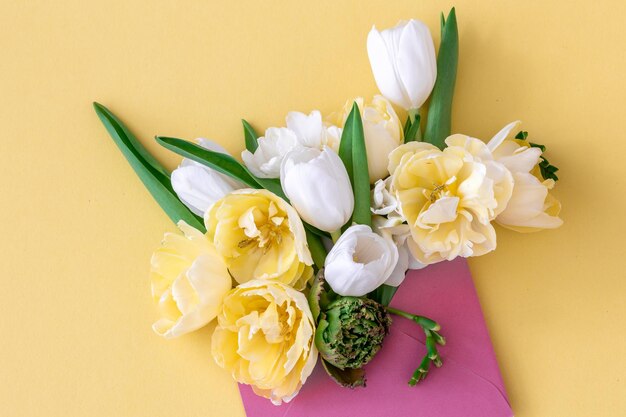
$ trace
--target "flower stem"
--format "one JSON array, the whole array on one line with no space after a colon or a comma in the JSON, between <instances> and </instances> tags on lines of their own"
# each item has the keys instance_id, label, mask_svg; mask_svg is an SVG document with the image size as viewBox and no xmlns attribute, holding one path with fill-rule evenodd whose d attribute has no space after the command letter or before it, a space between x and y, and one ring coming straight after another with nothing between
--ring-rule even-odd
<instances>
[{"instance_id":1,"label":"flower stem","mask_svg":"<svg viewBox=\"0 0 626 417\"><path fill-rule=\"evenodd\" d=\"M330 233L333 243L336 243L339 238L341 235L341 229L339 229Z\"/></svg>"},{"instance_id":2,"label":"flower stem","mask_svg":"<svg viewBox=\"0 0 626 417\"><path fill-rule=\"evenodd\" d=\"M438 333L440 329L440 325L430 318L409 313L391 307L387 307L388 313L400 316L415 322L423 329L426 339L425 343L427 352L423 358L419 366L415 371L409 381L409 386L413 386L427 377L431 363L438 367L442 366L442 361L437 349L437 345L445 346L445 338Z\"/></svg>"}]
</instances>

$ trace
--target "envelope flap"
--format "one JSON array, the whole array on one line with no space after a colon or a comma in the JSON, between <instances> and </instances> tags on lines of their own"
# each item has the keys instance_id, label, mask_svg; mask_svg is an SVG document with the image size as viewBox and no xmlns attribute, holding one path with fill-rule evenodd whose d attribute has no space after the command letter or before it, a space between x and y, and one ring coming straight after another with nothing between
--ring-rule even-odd
<instances>
[{"instance_id":1,"label":"envelope flap","mask_svg":"<svg viewBox=\"0 0 626 417\"><path fill-rule=\"evenodd\" d=\"M505 392L504 384L499 369L479 301L466 260L459 258L453 261L436 264L421 270L410 271L391 303L393 307L432 318L442 326L442 334L447 337L448 344L441 351L445 358L452 359L492 382L501 392ZM415 334L420 341L424 341L423 334L408 320L397 318L394 321L397 326L410 335Z\"/></svg>"},{"instance_id":2,"label":"envelope flap","mask_svg":"<svg viewBox=\"0 0 626 417\"><path fill-rule=\"evenodd\" d=\"M412 271L400 288L392 304L397 308L430 316L440 322L450 343L440 350L444 361L444 367L432 371L427 379L415 387L408 387L408 380L425 353L422 333L418 326L405 319L395 318L391 331L381 351L367 367L367 387L353 390L339 387L325 373L319 364L297 397L289 403L276 407L267 400L256 396L248 386L239 385L247 417L347 417L351 416L398 417L430 417L435 416L458 417L510 417L512 413L507 400L469 271L464 260L435 265L421 271Z\"/></svg>"}]
</instances>

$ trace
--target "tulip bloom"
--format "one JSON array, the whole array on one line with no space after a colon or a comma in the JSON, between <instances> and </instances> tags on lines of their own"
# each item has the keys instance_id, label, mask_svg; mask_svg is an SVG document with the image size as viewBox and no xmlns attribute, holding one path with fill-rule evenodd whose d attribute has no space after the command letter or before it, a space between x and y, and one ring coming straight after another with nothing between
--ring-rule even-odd
<instances>
[{"instance_id":1,"label":"tulip bloom","mask_svg":"<svg viewBox=\"0 0 626 417\"><path fill-rule=\"evenodd\" d=\"M407 22L401 22L393 28L379 32L374 26L368 35L367 44L368 54L373 74L378 88L385 97L397 105L407 110L418 109L424 104L433 89L437 75L436 57L434 46L430 32L427 26L421 22L413 19Z\"/></svg>"},{"instance_id":2,"label":"tulip bloom","mask_svg":"<svg viewBox=\"0 0 626 417\"><path fill-rule=\"evenodd\" d=\"M234 190L240 189L245 187L245 185L229 176L189 159L184 158L179 167L172 172L171 177L171 183L174 190L181 201L196 215L203 216L208 208L215 202ZM229 154L224 148L217 144L206 139L199 139L199 145L209 150L226 154Z\"/></svg>"},{"instance_id":3,"label":"tulip bloom","mask_svg":"<svg viewBox=\"0 0 626 417\"><path fill-rule=\"evenodd\" d=\"M332 149L325 147L322 151L311 148L298 148L287 154L282 164L280 177L282 188L292 205L304 221L322 230L329 232L334 232L340 229L351 217L354 207L354 198L348 174L343 163L337 154Z\"/></svg>"},{"instance_id":4,"label":"tulip bloom","mask_svg":"<svg viewBox=\"0 0 626 417\"><path fill-rule=\"evenodd\" d=\"M507 125L490 140L487 146L493 154L494 159L498 161L511 171L514 181L514 186L511 198L504 210L496 217L495 221L502 226L520 232L532 232L544 229L551 229L560 227L564 222L558 217L561 207L560 202L550 193L556 182L552 179L543 179L538 166L542 153L540 148L531 146L529 142L514 138L515 133L519 131L521 122L516 121Z\"/></svg>"},{"instance_id":5,"label":"tulip bloom","mask_svg":"<svg viewBox=\"0 0 626 417\"><path fill-rule=\"evenodd\" d=\"M338 294L345 296L354 296L359 297L367 294L386 282L394 270L398 261L398 250L392 241L374 233L368 225L353 225L342 234L329 253L326 259L324 273L325 279L333 290Z\"/></svg>"},{"instance_id":6,"label":"tulip bloom","mask_svg":"<svg viewBox=\"0 0 626 417\"><path fill-rule=\"evenodd\" d=\"M158 304L161 318L153 324L153 331L166 338L174 338L201 328L214 319L221 309L223 299L231 288L231 279L224 261L213 245L204 234L180 220L178 226L184 234L166 233L160 247L152 254L150 275L153 298Z\"/></svg>"},{"instance_id":7,"label":"tulip bloom","mask_svg":"<svg viewBox=\"0 0 626 417\"><path fill-rule=\"evenodd\" d=\"M286 118L286 128L268 128L263 137L257 138L258 147L254 153L247 150L243 151L241 156L248 169L256 176L262 178L280 178L280 165L288 152L300 147L322 149L327 146L337 151L341 136L341 129L324 122L319 111L315 110L308 115L300 112L289 112Z\"/></svg>"}]
</instances>

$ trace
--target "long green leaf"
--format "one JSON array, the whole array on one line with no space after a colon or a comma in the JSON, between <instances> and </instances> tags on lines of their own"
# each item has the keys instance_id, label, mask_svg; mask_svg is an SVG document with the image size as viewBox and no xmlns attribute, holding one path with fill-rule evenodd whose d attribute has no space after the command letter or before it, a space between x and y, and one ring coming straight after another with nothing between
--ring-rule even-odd
<instances>
[{"instance_id":1,"label":"long green leaf","mask_svg":"<svg viewBox=\"0 0 626 417\"><path fill-rule=\"evenodd\" d=\"M375 290L372 293L368 294L369 298L370 298L386 306L389 305L393 297L398 289L398 287L388 286L390 285L383 284Z\"/></svg>"},{"instance_id":2,"label":"long green leaf","mask_svg":"<svg viewBox=\"0 0 626 417\"><path fill-rule=\"evenodd\" d=\"M353 173L353 166L352 143L353 137L354 117L351 111L346 121L342 133L338 154L340 158L343 162L349 176L351 184L354 184Z\"/></svg>"},{"instance_id":3,"label":"long green leaf","mask_svg":"<svg viewBox=\"0 0 626 417\"><path fill-rule=\"evenodd\" d=\"M246 149L252 153L254 153L258 147L258 143L257 140L258 136L256 132L252 126L243 118L242 121L244 132L245 143Z\"/></svg>"},{"instance_id":4,"label":"long green leaf","mask_svg":"<svg viewBox=\"0 0 626 417\"><path fill-rule=\"evenodd\" d=\"M181 139L156 136L157 142L166 148L180 155L195 161L232 177L253 188L262 188L259 184L246 168L231 156L223 153L208 150L196 144Z\"/></svg>"},{"instance_id":5,"label":"long green leaf","mask_svg":"<svg viewBox=\"0 0 626 417\"><path fill-rule=\"evenodd\" d=\"M117 143L117 140L122 141L126 148L137 155L139 159L143 160L145 164L151 167L164 177L169 179L169 172L144 148L132 133L128 129L113 113L100 103L94 102L93 105L97 114L109 132Z\"/></svg>"},{"instance_id":6,"label":"long green leaf","mask_svg":"<svg viewBox=\"0 0 626 417\"><path fill-rule=\"evenodd\" d=\"M421 116L417 113L413 122L408 117L405 132L405 143L413 141L418 141L422 138L419 137L420 125Z\"/></svg>"},{"instance_id":7,"label":"long green leaf","mask_svg":"<svg viewBox=\"0 0 626 417\"><path fill-rule=\"evenodd\" d=\"M441 22L441 41L437 61L437 77L429 105L426 129L424 135L424 141L428 142L442 149L445 147L445 139L451 134L451 115L452 105L458 62L458 54L459 46L457 22L454 8L452 8L446 21L442 13Z\"/></svg>"},{"instance_id":8,"label":"long green leaf","mask_svg":"<svg viewBox=\"0 0 626 417\"><path fill-rule=\"evenodd\" d=\"M326 250L324 246L320 237L314 234L310 231L306 229L306 235L308 246L312 256L314 263L318 270L324 267L324 265L327 254Z\"/></svg>"},{"instance_id":9,"label":"long green leaf","mask_svg":"<svg viewBox=\"0 0 626 417\"><path fill-rule=\"evenodd\" d=\"M346 123L351 134L353 173L353 186L355 207L353 212L352 221L356 223L371 226L370 195L370 184L368 168L367 152L365 142L363 127L359 108L355 101L348 119L351 124Z\"/></svg>"},{"instance_id":10,"label":"long green leaf","mask_svg":"<svg viewBox=\"0 0 626 417\"><path fill-rule=\"evenodd\" d=\"M95 111L110 135L140 179L157 202L171 219L176 223L182 219L194 228L204 232L205 230L202 220L196 216L179 200L171 186L169 174L165 168L159 164L157 160L153 158L134 136L115 115L102 105L94 102Z\"/></svg>"}]
</instances>

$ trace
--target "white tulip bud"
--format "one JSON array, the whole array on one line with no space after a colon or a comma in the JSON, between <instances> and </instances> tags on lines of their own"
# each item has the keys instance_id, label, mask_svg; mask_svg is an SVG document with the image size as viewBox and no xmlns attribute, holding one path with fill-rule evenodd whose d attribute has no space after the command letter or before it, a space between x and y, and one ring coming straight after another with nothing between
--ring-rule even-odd
<instances>
[{"instance_id":1,"label":"white tulip bud","mask_svg":"<svg viewBox=\"0 0 626 417\"><path fill-rule=\"evenodd\" d=\"M293 206L304 221L324 231L333 232L341 228L351 217L354 207L354 197L347 171L339 156L330 147L325 147L322 151L312 148L297 148L287 154L282 163L280 173L281 185L283 190Z\"/></svg>"},{"instance_id":2,"label":"white tulip bud","mask_svg":"<svg viewBox=\"0 0 626 417\"><path fill-rule=\"evenodd\" d=\"M179 167L172 172L171 177L171 183L174 190L182 202L195 214L203 217L206 210L215 202L234 190L246 187L243 184L229 176L194 161L184 158ZM209 150L226 154L228 153L224 148L217 144L206 139L199 139L199 145Z\"/></svg>"},{"instance_id":3,"label":"white tulip bud","mask_svg":"<svg viewBox=\"0 0 626 417\"><path fill-rule=\"evenodd\" d=\"M326 257L324 274L325 279L333 290L337 293L344 296L362 296L371 292L387 281L398 263L398 250L393 242L373 232L369 226L363 225L353 225L342 234Z\"/></svg>"},{"instance_id":4,"label":"white tulip bud","mask_svg":"<svg viewBox=\"0 0 626 417\"><path fill-rule=\"evenodd\" d=\"M388 99L397 105L407 110L420 108L428 98L434 86L437 75L436 55L430 31L424 23L413 19L408 22L404 21L392 28L379 32L374 26L368 36L367 45L368 55L376 83L381 93Z\"/></svg>"}]
</instances>

